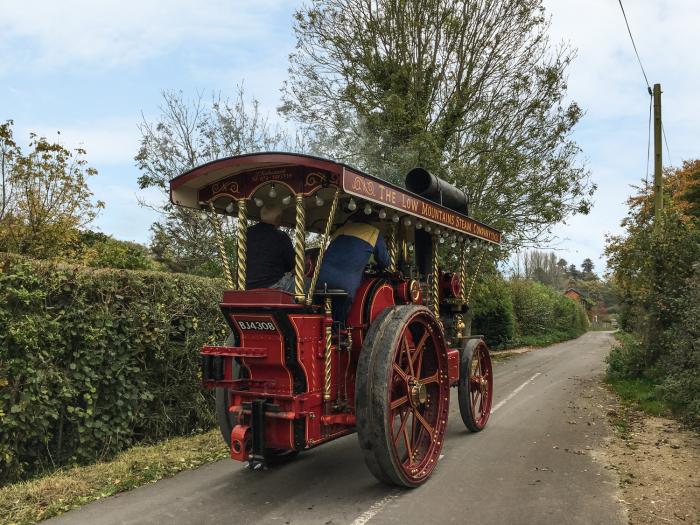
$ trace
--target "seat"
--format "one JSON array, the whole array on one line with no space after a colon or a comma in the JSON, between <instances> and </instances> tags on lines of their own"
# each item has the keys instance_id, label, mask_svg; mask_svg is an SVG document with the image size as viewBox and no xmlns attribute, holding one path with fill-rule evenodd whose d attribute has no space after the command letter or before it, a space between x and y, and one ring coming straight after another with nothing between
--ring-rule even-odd
<instances>
[{"instance_id":1,"label":"seat","mask_svg":"<svg viewBox=\"0 0 700 525\"><path fill-rule=\"evenodd\" d=\"M326 287L320 289L317 288L314 292L314 297L324 298L328 297L332 298L337 297L348 297L348 292L342 289L330 289Z\"/></svg>"}]
</instances>

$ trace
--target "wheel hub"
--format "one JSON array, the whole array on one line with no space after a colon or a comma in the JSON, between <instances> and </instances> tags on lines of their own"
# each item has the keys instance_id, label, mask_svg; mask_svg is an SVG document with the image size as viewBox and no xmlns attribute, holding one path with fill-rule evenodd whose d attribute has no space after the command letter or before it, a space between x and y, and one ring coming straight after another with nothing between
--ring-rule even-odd
<instances>
[{"instance_id":1,"label":"wheel hub","mask_svg":"<svg viewBox=\"0 0 700 525\"><path fill-rule=\"evenodd\" d=\"M488 380L485 376L481 376L479 380L480 382L480 386L481 392L485 394L488 390Z\"/></svg>"},{"instance_id":2,"label":"wheel hub","mask_svg":"<svg viewBox=\"0 0 700 525\"><path fill-rule=\"evenodd\" d=\"M424 404L427 400L428 396L426 387L423 383L414 382L410 387L410 393L412 402L415 406Z\"/></svg>"}]
</instances>

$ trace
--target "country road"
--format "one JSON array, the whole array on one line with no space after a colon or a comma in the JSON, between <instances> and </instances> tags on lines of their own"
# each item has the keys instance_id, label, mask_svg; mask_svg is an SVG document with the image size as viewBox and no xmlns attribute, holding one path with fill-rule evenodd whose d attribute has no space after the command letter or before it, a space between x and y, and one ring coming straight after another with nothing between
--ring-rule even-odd
<instances>
[{"instance_id":1,"label":"country road","mask_svg":"<svg viewBox=\"0 0 700 525\"><path fill-rule=\"evenodd\" d=\"M592 452L608 432L601 407L578 407L594 380L601 376L612 337L608 333L590 332L578 339L522 355L495 365L495 392L493 413L485 431L475 435L465 431L453 398L447 438L438 470L426 484L415 490L397 490L379 484L366 469L354 435L302 454L289 464L263 472L250 472L237 463L225 460L101 501L53 519L51 523L104 525L121 523L188 524L248 523L341 525L437 523L522 524L607 524L626 523L623 507L616 499L617 478L593 459Z\"/></svg>"}]
</instances>

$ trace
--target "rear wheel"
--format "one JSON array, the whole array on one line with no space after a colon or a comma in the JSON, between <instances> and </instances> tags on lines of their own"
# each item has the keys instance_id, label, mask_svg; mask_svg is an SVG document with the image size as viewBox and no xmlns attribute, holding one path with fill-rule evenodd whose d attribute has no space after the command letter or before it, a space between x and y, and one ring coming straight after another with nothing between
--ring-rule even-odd
<instances>
[{"instance_id":1,"label":"rear wheel","mask_svg":"<svg viewBox=\"0 0 700 525\"><path fill-rule=\"evenodd\" d=\"M485 426L490 416L493 394L493 378L491 358L485 342L481 339L468 339L462 349L460 363L460 377L458 385L458 394L460 414L465 425L470 431L475 432L481 431Z\"/></svg>"},{"instance_id":2,"label":"rear wheel","mask_svg":"<svg viewBox=\"0 0 700 525\"><path fill-rule=\"evenodd\" d=\"M406 487L416 487L426 481L436 466L442 446L448 416L449 396L446 349L442 329L439 323L427 308L415 305L406 305L386 309L373 323L365 340L358 364L356 386L356 409L358 438L369 469L380 481Z\"/></svg>"}]
</instances>

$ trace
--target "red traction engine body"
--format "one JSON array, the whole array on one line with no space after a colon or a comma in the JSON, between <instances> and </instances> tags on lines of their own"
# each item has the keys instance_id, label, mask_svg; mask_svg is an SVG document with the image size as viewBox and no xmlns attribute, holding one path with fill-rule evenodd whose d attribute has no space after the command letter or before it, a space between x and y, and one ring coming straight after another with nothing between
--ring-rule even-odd
<instances>
[{"instance_id":1,"label":"red traction engine body","mask_svg":"<svg viewBox=\"0 0 700 525\"><path fill-rule=\"evenodd\" d=\"M269 289L225 292L220 307L232 330L235 346L205 346L202 350L203 383L205 387L227 389L228 410L238 420L231 430L231 458L241 461L263 461L276 451L300 451L353 432L355 428L355 384L356 366L367 329L383 309L399 304L409 304L421 297L410 291L411 282L404 280L391 281L371 276L363 281L348 318L349 329L334 334L330 312L326 312L323 306L298 304L290 293ZM326 335L331 334L333 359L330 373L331 399L324 400L323 394L326 377L324 362ZM448 350L450 384L458 379L459 350Z\"/></svg>"},{"instance_id":2,"label":"red traction engine body","mask_svg":"<svg viewBox=\"0 0 700 525\"><path fill-rule=\"evenodd\" d=\"M407 174L406 189L328 159L287 153L265 152L221 159L199 166L170 181L171 203L207 213L214 229L227 288L219 305L232 333L224 345L202 347L202 378L204 386L215 391L217 417L223 437L230 446L231 457L256 469L356 431L366 465L381 482L406 487L417 487L429 478L439 459L446 433L451 387L455 385L461 418L468 429L476 433L485 427L491 408L493 378L488 348L480 336L468 337L464 320L475 279L486 252L499 244L501 232L469 216L467 194L418 167ZM374 266L368 265L346 318L332 318L332 301L346 298L349 290L329 289L330 283L319 282L324 253L349 221L367 222L385 241L387 254ZM248 289L247 268L260 260L249 256L257 247L247 241L249 222L264 221L264 210L277 210L277 225L293 230L294 265L282 281L293 277L293 294L276 289ZM219 217L237 221L235 266L231 269ZM452 260L454 274L440 270L441 260ZM316 248L306 249L307 234L315 234Z\"/></svg>"}]
</instances>

